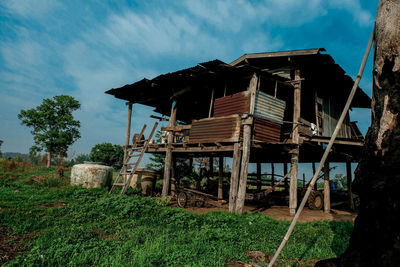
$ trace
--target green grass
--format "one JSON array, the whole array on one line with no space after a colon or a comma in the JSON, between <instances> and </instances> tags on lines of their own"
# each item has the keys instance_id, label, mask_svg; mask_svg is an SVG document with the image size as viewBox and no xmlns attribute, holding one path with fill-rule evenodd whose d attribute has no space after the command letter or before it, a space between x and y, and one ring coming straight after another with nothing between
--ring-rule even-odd
<instances>
[{"instance_id":1,"label":"green grass","mask_svg":"<svg viewBox=\"0 0 400 267\"><path fill-rule=\"evenodd\" d=\"M23 172L19 171L7 172L0 169L0 225L11 227L14 235L36 233L29 246L29 250L7 264L10 265L56 265L67 266L90 265L139 266L224 266L228 260L252 261L246 257L246 251L257 250L273 255L288 228L289 222L275 220L260 214L235 215L223 212L210 213L199 215L188 212L182 209L166 207L149 198L143 198L137 195L128 195L110 194L104 189L86 189L68 186L68 180L56 178L56 171L38 168ZM294 263L298 261L306 264L313 259L323 259L337 256L345 251L353 227L351 223L322 221L323 222L299 223L281 255L285 262ZM67 205L55 205L62 202Z\"/></svg>"}]
</instances>

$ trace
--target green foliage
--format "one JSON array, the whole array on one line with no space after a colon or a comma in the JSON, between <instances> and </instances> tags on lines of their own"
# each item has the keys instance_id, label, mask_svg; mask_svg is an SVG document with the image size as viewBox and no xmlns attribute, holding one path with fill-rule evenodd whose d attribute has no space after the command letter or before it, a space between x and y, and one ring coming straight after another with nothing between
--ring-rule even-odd
<instances>
[{"instance_id":1,"label":"green foliage","mask_svg":"<svg viewBox=\"0 0 400 267\"><path fill-rule=\"evenodd\" d=\"M91 150L90 157L91 160L97 162L101 162L109 166L113 166L114 168L118 169L122 167L124 153L122 145L118 145L109 143L101 143L103 144L98 144L94 146Z\"/></svg>"},{"instance_id":2,"label":"green foliage","mask_svg":"<svg viewBox=\"0 0 400 267\"><path fill-rule=\"evenodd\" d=\"M75 164L81 164L85 162L85 161L89 161L91 160L90 155L86 154L82 154L78 155L75 159Z\"/></svg>"},{"instance_id":3,"label":"green foliage","mask_svg":"<svg viewBox=\"0 0 400 267\"><path fill-rule=\"evenodd\" d=\"M234 260L246 262L251 261L246 256L246 251L257 250L272 255L282 239L289 225L288 221L277 221L261 214L236 215L223 212L216 212L197 215L182 209L167 207L151 199L133 195L110 194L104 189L90 189L68 186L63 182L56 186L42 185L38 177L54 177L55 171L41 168L37 168L29 172L0 172L0 225L11 227L14 234L23 234L36 233L36 237L28 243L28 251L8 264L12 266L69 266L86 265L141 266L225 266L228 260ZM353 225L348 222L338 222L321 221L309 223L299 223L296 227L281 255L281 260L303 265L312 259L323 259L337 256L343 253L348 244Z\"/></svg>"},{"instance_id":4,"label":"green foliage","mask_svg":"<svg viewBox=\"0 0 400 267\"><path fill-rule=\"evenodd\" d=\"M63 95L53 97L53 99L44 99L41 105L28 110L23 110L18 114L18 118L21 120L21 124L32 128L31 132L34 138L35 146L32 147L30 152L33 154L43 150L60 155L65 156L69 146L75 142L80 136L79 128L80 126L80 122L74 119L72 112L80 108L80 103L71 96Z\"/></svg>"}]
</instances>

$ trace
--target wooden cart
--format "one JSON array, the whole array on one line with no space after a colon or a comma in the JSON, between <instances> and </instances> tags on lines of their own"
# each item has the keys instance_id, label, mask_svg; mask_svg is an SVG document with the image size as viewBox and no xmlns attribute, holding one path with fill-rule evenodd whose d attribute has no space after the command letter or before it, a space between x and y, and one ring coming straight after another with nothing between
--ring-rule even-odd
<instances>
[{"instance_id":1,"label":"wooden cart","mask_svg":"<svg viewBox=\"0 0 400 267\"><path fill-rule=\"evenodd\" d=\"M205 193L200 191L187 188L183 188L178 190L177 199L177 203L179 207L183 208L188 206L203 207L204 207L206 203L215 206L220 207L223 203L219 202L217 197L213 195Z\"/></svg>"}]
</instances>

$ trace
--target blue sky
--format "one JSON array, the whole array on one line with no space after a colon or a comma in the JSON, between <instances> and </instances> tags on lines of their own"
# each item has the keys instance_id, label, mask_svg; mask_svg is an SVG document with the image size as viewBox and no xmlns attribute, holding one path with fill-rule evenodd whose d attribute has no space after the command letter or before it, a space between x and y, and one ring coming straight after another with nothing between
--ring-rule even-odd
<instances>
[{"instance_id":1,"label":"blue sky","mask_svg":"<svg viewBox=\"0 0 400 267\"><path fill-rule=\"evenodd\" d=\"M378 1L340 0L276 0L254 1L117 1L104 1L0 0L0 139L4 140L2 151L27 153L34 142L28 128L20 125L17 116L20 110L34 107L40 104L42 99L61 94L70 94L80 101L82 108L74 114L81 122L82 137L69 150L70 156L89 152L92 146L100 142L123 143L126 123L126 107L123 102L105 94L106 90L134 82L144 77L151 78L163 73L174 71L217 58L228 63L245 53L324 47L353 79L357 72L372 29ZM150 123L151 108L134 105L133 130L138 132L144 123ZM369 110L354 110L351 115L352 120L357 120L364 134L370 122ZM361 86L371 96L372 62L370 58Z\"/></svg>"}]
</instances>

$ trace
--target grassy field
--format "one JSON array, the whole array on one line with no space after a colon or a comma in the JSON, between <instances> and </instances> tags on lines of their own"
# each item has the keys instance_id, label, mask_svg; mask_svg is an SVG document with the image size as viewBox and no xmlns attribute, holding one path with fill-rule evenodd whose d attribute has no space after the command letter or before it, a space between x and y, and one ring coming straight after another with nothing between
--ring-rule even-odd
<instances>
[{"instance_id":1,"label":"grassy field","mask_svg":"<svg viewBox=\"0 0 400 267\"><path fill-rule=\"evenodd\" d=\"M0 248L0 262L13 266L26 265L56 265L67 266L90 265L139 266L225 266L229 260L251 262L245 252L256 250L272 255L279 244L290 222L275 220L260 214L237 215L220 212L198 215L176 208L166 207L152 199L133 195L108 194L105 189L87 189L69 186L68 178L58 178L55 170L22 165L11 168L3 161L0 165L0 226L3 230ZM318 259L323 259L337 256L345 250L353 225L348 222L324 222L299 223L281 255L281 263L307 265ZM10 259L18 253L15 259Z\"/></svg>"}]
</instances>

